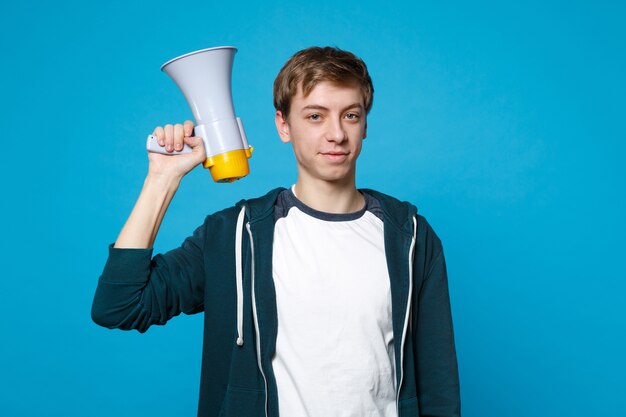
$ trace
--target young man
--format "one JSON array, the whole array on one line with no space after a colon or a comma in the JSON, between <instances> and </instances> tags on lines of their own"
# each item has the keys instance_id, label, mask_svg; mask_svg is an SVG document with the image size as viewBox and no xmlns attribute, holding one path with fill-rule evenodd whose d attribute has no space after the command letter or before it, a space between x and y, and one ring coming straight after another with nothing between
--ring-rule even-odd
<instances>
[{"instance_id":1,"label":"young man","mask_svg":"<svg viewBox=\"0 0 626 417\"><path fill-rule=\"evenodd\" d=\"M193 123L156 128L154 133L170 152L186 143L195 149L192 154L174 156L150 154L149 172L139 199L111 250L95 295L92 316L97 323L111 328L146 330L153 324L164 324L176 314L205 312L205 322L199 416L427 416L450 417L460 415L459 385L444 257L440 240L414 206L372 190L357 190L355 183L356 162L366 135L367 115L372 105L373 87L365 64L351 53L334 48L313 48L297 52L284 66L274 83L275 121L281 141L291 143L297 160L298 178L292 189L275 189L262 197L245 201L207 217L204 223L177 249L152 257L152 246L164 214L184 175L204 160L203 142L192 136Z\"/></svg>"}]
</instances>

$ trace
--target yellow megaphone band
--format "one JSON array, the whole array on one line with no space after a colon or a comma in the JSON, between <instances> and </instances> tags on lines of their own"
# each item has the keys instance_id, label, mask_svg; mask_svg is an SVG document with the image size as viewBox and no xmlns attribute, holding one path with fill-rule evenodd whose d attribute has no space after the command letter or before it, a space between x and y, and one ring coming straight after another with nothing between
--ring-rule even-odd
<instances>
[{"instance_id":1,"label":"yellow megaphone band","mask_svg":"<svg viewBox=\"0 0 626 417\"><path fill-rule=\"evenodd\" d=\"M250 147L247 149L239 149L208 157L203 164L204 168L208 168L215 182L228 183L235 181L248 175L249 173L249 169L248 158L250 158L254 147Z\"/></svg>"}]
</instances>

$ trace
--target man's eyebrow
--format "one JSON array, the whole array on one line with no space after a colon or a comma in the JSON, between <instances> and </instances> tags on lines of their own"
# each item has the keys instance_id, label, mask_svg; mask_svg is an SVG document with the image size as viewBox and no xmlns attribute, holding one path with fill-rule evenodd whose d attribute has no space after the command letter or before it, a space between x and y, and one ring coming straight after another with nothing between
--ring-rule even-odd
<instances>
[{"instance_id":1,"label":"man's eyebrow","mask_svg":"<svg viewBox=\"0 0 626 417\"><path fill-rule=\"evenodd\" d=\"M303 107L301 111L310 110L324 110L328 111L329 110L327 107L320 105L312 104L304 107ZM345 107L340 111L343 112L347 110L355 108L360 108L358 109L363 110L363 106L361 103L355 102Z\"/></svg>"}]
</instances>

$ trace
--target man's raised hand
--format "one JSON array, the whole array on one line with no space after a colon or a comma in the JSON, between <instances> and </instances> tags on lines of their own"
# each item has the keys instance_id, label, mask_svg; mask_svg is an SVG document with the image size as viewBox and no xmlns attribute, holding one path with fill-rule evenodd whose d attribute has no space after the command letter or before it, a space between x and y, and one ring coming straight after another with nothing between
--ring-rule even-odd
<instances>
[{"instance_id":1,"label":"man's raised hand","mask_svg":"<svg viewBox=\"0 0 626 417\"><path fill-rule=\"evenodd\" d=\"M192 121L188 120L181 124L167 124L162 127L157 125L152 134L156 138L159 145L164 146L165 150L173 155L167 155L151 152L149 152L149 174L158 175L169 176L181 178L206 159L205 147L201 138L192 136L194 125ZM175 152L183 149L183 144L186 144L192 148L192 152L184 154L175 154Z\"/></svg>"}]
</instances>

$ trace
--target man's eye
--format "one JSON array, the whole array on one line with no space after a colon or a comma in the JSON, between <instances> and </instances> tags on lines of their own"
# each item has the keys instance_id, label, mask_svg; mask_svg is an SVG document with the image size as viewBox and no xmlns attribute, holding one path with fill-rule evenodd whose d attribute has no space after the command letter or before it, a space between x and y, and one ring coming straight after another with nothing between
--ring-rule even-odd
<instances>
[{"instance_id":1,"label":"man's eye","mask_svg":"<svg viewBox=\"0 0 626 417\"><path fill-rule=\"evenodd\" d=\"M313 121L317 121L320 120L321 116L318 114L311 114L313 115L309 115L308 118Z\"/></svg>"},{"instance_id":2,"label":"man's eye","mask_svg":"<svg viewBox=\"0 0 626 417\"><path fill-rule=\"evenodd\" d=\"M359 115L355 113L347 113L345 117L350 120L357 120L359 117Z\"/></svg>"}]
</instances>

